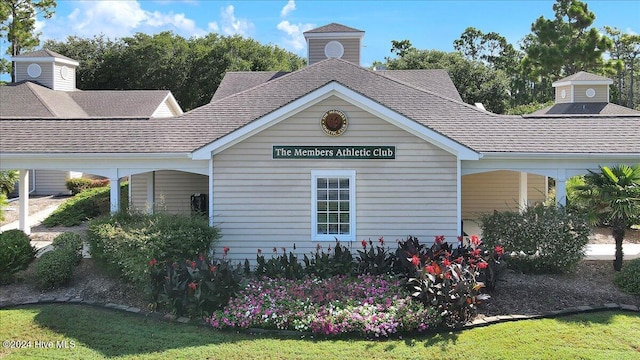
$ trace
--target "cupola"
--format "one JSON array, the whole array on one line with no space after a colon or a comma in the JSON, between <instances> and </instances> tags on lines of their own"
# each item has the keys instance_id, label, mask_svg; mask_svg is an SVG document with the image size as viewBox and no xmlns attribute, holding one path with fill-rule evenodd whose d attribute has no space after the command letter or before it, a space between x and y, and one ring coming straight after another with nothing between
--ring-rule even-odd
<instances>
[{"instance_id":1,"label":"cupola","mask_svg":"<svg viewBox=\"0 0 640 360\"><path fill-rule=\"evenodd\" d=\"M361 42L365 32L336 23L332 23L303 33L307 42L308 56L308 65L330 58L339 58L360 65L361 55Z\"/></svg>"},{"instance_id":2,"label":"cupola","mask_svg":"<svg viewBox=\"0 0 640 360\"><path fill-rule=\"evenodd\" d=\"M609 85L613 84L612 79L582 71L554 82L552 85L555 89L555 103L609 103Z\"/></svg>"},{"instance_id":3,"label":"cupola","mask_svg":"<svg viewBox=\"0 0 640 360\"><path fill-rule=\"evenodd\" d=\"M28 81L36 82L53 90L68 91L72 91L76 90L76 69L79 64L79 62L49 50L44 49L33 52L27 53L12 57L14 65L15 82Z\"/></svg>"}]
</instances>

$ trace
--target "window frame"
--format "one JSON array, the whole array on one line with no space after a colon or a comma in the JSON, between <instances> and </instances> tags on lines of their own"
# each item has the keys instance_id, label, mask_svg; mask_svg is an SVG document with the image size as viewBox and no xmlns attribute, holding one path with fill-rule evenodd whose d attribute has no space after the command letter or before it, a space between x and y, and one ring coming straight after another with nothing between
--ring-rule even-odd
<instances>
[{"instance_id":1,"label":"window frame","mask_svg":"<svg viewBox=\"0 0 640 360\"><path fill-rule=\"evenodd\" d=\"M340 241L355 241L356 237L356 170L312 170L311 175L311 236L313 241L334 241L337 239ZM318 195L318 189L317 184L318 178L349 178L349 234L322 234L318 233Z\"/></svg>"}]
</instances>

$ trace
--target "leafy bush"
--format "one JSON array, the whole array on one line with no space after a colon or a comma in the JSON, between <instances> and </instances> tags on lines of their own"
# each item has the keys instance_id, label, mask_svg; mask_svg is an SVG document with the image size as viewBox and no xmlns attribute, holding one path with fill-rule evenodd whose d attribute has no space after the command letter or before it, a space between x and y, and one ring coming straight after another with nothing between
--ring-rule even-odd
<instances>
[{"instance_id":1,"label":"leafy bush","mask_svg":"<svg viewBox=\"0 0 640 360\"><path fill-rule=\"evenodd\" d=\"M73 274L74 267L77 263L77 256L71 248L64 247L43 253L35 264L36 278L39 286L44 289L56 288L69 282Z\"/></svg>"},{"instance_id":2,"label":"leafy bush","mask_svg":"<svg viewBox=\"0 0 640 360\"><path fill-rule=\"evenodd\" d=\"M433 329L441 324L441 319L435 310L412 299L400 280L385 276L362 275L355 278L336 276L325 279L305 278L300 280L263 278L250 281L247 286L231 299L225 308L214 313L206 320L213 328L243 328L258 327L272 329L307 331L325 335L348 334L361 334L368 337L386 337L394 334Z\"/></svg>"},{"instance_id":3,"label":"leafy bush","mask_svg":"<svg viewBox=\"0 0 640 360\"><path fill-rule=\"evenodd\" d=\"M70 190L72 195L76 195L87 190L94 188L98 188L105 187L109 185L109 179L98 179L76 178L71 179L67 179L65 184L67 189Z\"/></svg>"},{"instance_id":4,"label":"leafy bush","mask_svg":"<svg viewBox=\"0 0 640 360\"><path fill-rule=\"evenodd\" d=\"M304 275L304 271L302 266L298 261L298 257L291 252L287 255L286 248L282 248L282 255L277 255L277 249L273 247L274 255L268 260L266 260L261 250L259 250L256 258L257 264L255 271L255 275L260 277L264 276L272 278L301 279Z\"/></svg>"},{"instance_id":5,"label":"leafy bush","mask_svg":"<svg viewBox=\"0 0 640 360\"><path fill-rule=\"evenodd\" d=\"M93 220L89 225L87 232L87 238L92 256L114 270L128 281L142 286L148 282L149 270L148 262L152 259L157 259L161 262L196 258L201 254L208 253L210 249L218 239L219 235L216 228L209 227L207 220L200 217L159 213L151 215L136 213L121 213Z\"/></svg>"},{"instance_id":6,"label":"leafy bush","mask_svg":"<svg viewBox=\"0 0 640 360\"><path fill-rule=\"evenodd\" d=\"M341 244L337 239L332 251L330 244L327 248L326 254L319 243L317 247L316 251L311 258L304 256L303 261L305 265L305 273L322 279L338 275L349 276L353 275L357 265L350 250Z\"/></svg>"},{"instance_id":7,"label":"leafy bush","mask_svg":"<svg viewBox=\"0 0 640 360\"><path fill-rule=\"evenodd\" d=\"M384 240L381 236L378 240L378 244L376 247L371 240L367 241L361 240L362 250L357 250L358 256L356 260L357 266L356 272L361 275L368 274L375 275L392 274L396 257L384 247Z\"/></svg>"},{"instance_id":8,"label":"leafy bush","mask_svg":"<svg viewBox=\"0 0 640 360\"><path fill-rule=\"evenodd\" d=\"M83 240L79 234L71 232L64 232L55 237L51 245L57 250L68 250L74 254L76 259L76 265L81 261L82 257Z\"/></svg>"},{"instance_id":9,"label":"leafy bush","mask_svg":"<svg viewBox=\"0 0 640 360\"><path fill-rule=\"evenodd\" d=\"M616 272L614 280L615 284L624 291L628 293L636 295L640 295L640 259L629 260L622 268L620 272Z\"/></svg>"},{"instance_id":10,"label":"leafy bush","mask_svg":"<svg viewBox=\"0 0 640 360\"><path fill-rule=\"evenodd\" d=\"M153 303L170 310L178 316L184 316L201 317L210 315L214 311L220 309L227 304L230 298L235 295L240 288L240 284L243 279L243 269L239 266L234 267L225 259L229 249L225 247L223 258L215 260L203 255L198 256L195 260L175 261L166 261L160 264L155 258L149 262L151 279L150 294Z\"/></svg>"},{"instance_id":11,"label":"leafy bush","mask_svg":"<svg viewBox=\"0 0 640 360\"><path fill-rule=\"evenodd\" d=\"M42 222L46 227L60 226L77 226L88 220L95 218L99 216L109 214L110 210L110 187L96 188L82 192L66 201L48 217ZM128 203L128 184L121 184L121 197L120 201L125 211Z\"/></svg>"},{"instance_id":12,"label":"leafy bush","mask_svg":"<svg viewBox=\"0 0 640 360\"><path fill-rule=\"evenodd\" d=\"M26 269L35 257L36 251L35 247L31 246L29 237L23 232L19 230L10 230L0 233L0 284L5 284L13 281L13 275L17 272Z\"/></svg>"},{"instance_id":13,"label":"leafy bush","mask_svg":"<svg viewBox=\"0 0 640 360\"><path fill-rule=\"evenodd\" d=\"M509 265L517 270L528 273L558 273L572 271L584 256L584 248L587 243L590 232L590 228L585 216L578 213L568 212L565 208L553 206L538 205L533 207L527 207L522 213L509 211L497 212L481 215L483 240L488 247L502 246L505 252L510 254Z\"/></svg>"},{"instance_id":14,"label":"leafy bush","mask_svg":"<svg viewBox=\"0 0 640 360\"><path fill-rule=\"evenodd\" d=\"M7 198L5 194L4 193L0 193L0 221L2 221L5 219L4 212L4 208L6 207L7 203Z\"/></svg>"},{"instance_id":15,"label":"leafy bush","mask_svg":"<svg viewBox=\"0 0 640 360\"><path fill-rule=\"evenodd\" d=\"M485 285L478 280L490 265L483 258L484 253L481 247L481 242L477 236L472 236L470 241L465 244L461 236L456 247L451 245L444 241L444 236L437 236L432 246L428 248L419 242L417 238L411 237L398 243L397 258L400 266L408 280L408 285L411 290L413 298L421 302L428 307L433 307L443 318L445 326L456 327L463 325L475 316L476 304L490 296L479 292Z\"/></svg>"}]
</instances>

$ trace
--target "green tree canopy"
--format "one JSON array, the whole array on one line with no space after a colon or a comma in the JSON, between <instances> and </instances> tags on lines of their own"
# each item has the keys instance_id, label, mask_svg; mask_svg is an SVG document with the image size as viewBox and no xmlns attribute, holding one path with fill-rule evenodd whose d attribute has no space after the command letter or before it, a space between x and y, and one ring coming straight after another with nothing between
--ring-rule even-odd
<instances>
[{"instance_id":1,"label":"green tree canopy","mask_svg":"<svg viewBox=\"0 0 640 360\"><path fill-rule=\"evenodd\" d=\"M497 113L504 113L507 107L509 95L508 90L508 80L503 71L494 69L481 62L467 59L459 52L453 52L449 53L435 50L419 50L413 47L408 40L393 42L392 53L399 54L397 58L386 58L385 66L391 70L422 69L446 69L451 77L464 102L471 104L482 103L487 110Z\"/></svg>"},{"instance_id":2,"label":"green tree canopy","mask_svg":"<svg viewBox=\"0 0 640 360\"><path fill-rule=\"evenodd\" d=\"M99 36L89 39L70 37L64 42L52 41L45 42L44 47L79 61L80 65L77 72L78 88L86 90L103 89L129 90L134 89L167 89L171 91L183 109L188 110L208 103L226 71L292 71L304 66L306 60L274 45L263 45L254 40L237 36L222 36L213 33L206 36L187 39L167 31L152 35L138 33L130 37L112 40Z\"/></svg>"},{"instance_id":3,"label":"green tree canopy","mask_svg":"<svg viewBox=\"0 0 640 360\"><path fill-rule=\"evenodd\" d=\"M573 74L579 71L602 73L606 64L602 55L612 47L612 43L609 38L600 34L597 29L590 27L595 19L595 14L589 10L586 3L576 0L556 0L553 9L555 13L555 19L546 19L541 16L531 26L532 33L526 36L523 42L523 48L526 54L522 62L523 67L528 70L528 75L530 79L540 86L540 96L537 100L543 102L552 99L552 90L551 83L559 78Z\"/></svg>"},{"instance_id":4,"label":"green tree canopy","mask_svg":"<svg viewBox=\"0 0 640 360\"><path fill-rule=\"evenodd\" d=\"M614 101L621 105L633 108L635 104L640 103L636 98L640 93L636 88L640 87L640 82L636 79L640 71L636 70L640 62L637 60L640 55L640 35L627 33L623 33L620 29L606 26L602 30L611 38L613 45L608 54L614 63L617 74L614 84L617 90L614 95Z\"/></svg>"},{"instance_id":5,"label":"green tree canopy","mask_svg":"<svg viewBox=\"0 0 640 360\"><path fill-rule=\"evenodd\" d=\"M7 50L7 55L16 56L20 54L25 50L32 50L39 45L39 37L40 33L35 33L35 22L38 15L49 18L53 15L56 4L56 0L2 0L0 3L0 31L1 37L5 37L10 44ZM5 60L0 66L0 70L4 73L11 72L12 82L15 80L12 68Z\"/></svg>"}]
</instances>

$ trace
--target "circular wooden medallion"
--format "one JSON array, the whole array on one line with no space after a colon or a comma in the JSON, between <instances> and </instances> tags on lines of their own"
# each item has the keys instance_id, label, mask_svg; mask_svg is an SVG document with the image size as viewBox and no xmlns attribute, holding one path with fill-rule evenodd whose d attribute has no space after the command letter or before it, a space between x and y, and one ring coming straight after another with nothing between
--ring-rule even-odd
<instances>
[{"instance_id":1,"label":"circular wooden medallion","mask_svg":"<svg viewBox=\"0 0 640 360\"><path fill-rule=\"evenodd\" d=\"M322 115L321 121L321 125L323 130L327 135L332 136L339 136L346 131L348 123L346 115L342 112L338 110L329 110Z\"/></svg>"}]
</instances>

